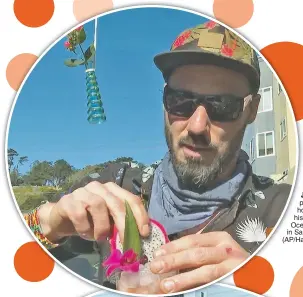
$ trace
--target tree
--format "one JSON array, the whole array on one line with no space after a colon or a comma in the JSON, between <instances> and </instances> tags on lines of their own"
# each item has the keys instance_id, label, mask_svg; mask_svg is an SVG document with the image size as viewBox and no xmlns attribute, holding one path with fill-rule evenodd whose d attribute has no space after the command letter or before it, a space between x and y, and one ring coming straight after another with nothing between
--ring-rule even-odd
<instances>
[{"instance_id":1,"label":"tree","mask_svg":"<svg viewBox=\"0 0 303 297\"><path fill-rule=\"evenodd\" d=\"M100 165L89 165L80 170L73 169L73 172L67 177L63 186L62 187L64 191L66 191L74 184L78 181L81 180L86 177L90 174L102 171L105 168L103 164L98 164Z\"/></svg>"},{"instance_id":2,"label":"tree","mask_svg":"<svg viewBox=\"0 0 303 297\"><path fill-rule=\"evenodd\" d=\"M34 162L30 171L25 177L24 175L24 181L29 184L33 185L40 186L50 185L54 187L59 188L65 183L68 177L72 174L74 169L67 161L61 159L54 162L44 161L40 162L39 160Z\"/></svg>"},{"instance_id":3,"label":"tree","mask_svg":"<svg viewBox=\"0 0 303 297\"><path fill-rule=\"evenodd\" d=\"M19 167L20 166L24 165L25 162L28 162L28 157L27 156L23 156L19 158L17 165L17 170Z\"/></svg>"},{"instance_id":4,"label":"tree","mask_svg":"<svg viewBox=\"0 0 303 297\"><path fill-rule=\"evenodd\" d=\"M19 155L19 153L15 150L11 148L9 148L7 152L8 158L8 162L10 178L12 186L17 186L23 183L23 179L19 171L19 166L21 166L26 162L28 161L28 157L26 156L22 156L17 159L17 158Z\"/></svg>"},{"instance_id":5,"label":"tree","mask_svg":"<svg viewBox=\"0 0 303 297\"><path fill-rule=\"evenodd\" d=\"M28 162L28 157L26 156L21 156L17 161L16 159L19 155L19 153L15 150L11 148L9 148L7 153L8 155L8 159L9 171L14 170L12 169L17 169L18 171L19 166L21 166L26 162Z\"/></svg>"},{"instance_id":6,"label":"tree","mask_svg":"<svg viewBox=\"0 0 303 297\"><path fill-rule=\"evenodd\" d=\"M18 186L22 184L23 182L22 176L19 173L17 169L14 169L9 172L11 184L13 187L16 186Z\"/></svg>"},{"instance_id":7,"label":"tree","mask_svg":"<svg viewBox=\"0 0 303 297\"><path fill-rule=\"evenodd\" d=\"M140 162L139 161L138 165L141 170L145 168L146 166L146 165Z\"/></svg>"},{"instance_id":8,"label":"tree","mask_svg":"<svg viewBox=\"0 0 303 297\"><path fill-rule=\"evenodd\" d=\"M55 161L55 163L53 165L53 172L51 182L54 187L58 188L64 184L69 176L71 175L73 171L73 167L66 161L62 159Z\"/></svg>"},{"instance_id":9,"label":"tree","mask_svg":"<svg viewBox=\"0 0 303 297\"><path fill-rule=\"evenodd\" d=\"M39 162L41 161L35 161L32 165L32 167L26 178L27 183L31 185L39 186L43 186L49 184L52 179L53 173L53 171L52 162L45 161Z\"/></svg>"},{"instance_id":10,"label":"tree","mask_svg":"<svg viewBox=\"0 0 303 297\"><path fill-rule=\"evenodd\" d=\"M137 166L141 169L145 167L145 165L144 164L139 162L135 160L131 157L119 157L113 161L110 162L114 163L118 163L125 162L137 164Z\"/></svg>"},{"instance_id":11,"label":"tree","mask_svg":"<svg viewBox=\"0 0 303 297\"><path fill-rule=\"evenodd\" d=\"M134 162L133 158L131 157L119 157L115 160L114 161L115 163L128 162Z\"/></svg>"},{"instance_id":12,"label":"tree","mask_svg":"<svg viewBox=\"0 0 303 297\"><path fill-rule=\"evenodd\" d=\"M12 169L14 165L15 159L18 155L19 155L17 151L11 148L9 148L7 153L8 155L8 161L9 171L11 172Z\"/></svg>"}]
</instances>

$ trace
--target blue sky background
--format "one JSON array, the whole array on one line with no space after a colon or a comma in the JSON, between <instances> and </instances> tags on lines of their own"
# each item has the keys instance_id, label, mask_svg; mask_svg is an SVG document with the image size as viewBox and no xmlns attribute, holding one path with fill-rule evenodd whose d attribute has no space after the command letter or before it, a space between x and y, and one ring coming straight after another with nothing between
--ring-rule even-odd
<instances>
[{"instance_id":1,"label":"blue sky background","mask_svg":"<svg viewBox=\"0 0 303 297\"><path fill-rule=\"evenodd\" d=\"M254 297L255 295L241 291L237 289L233 289L226 287L218 285L213 285L203 290L199 290L189 293L185 294L185 297L200 297L200 292L207 292L207 297ZM122 295L106 292L105 293L101 293L96 295L93 296L95 297L117 297Z\"/></svg>"},{"instance_id":2,"label":"blue sky background","mask_svg":"<svg viewBox=\"0 0 303 297\"><path fill-rule=\"evenodd\" d=\"M143 8L132 10L125 10L101 17L98 21L96 73L108 122L98 125L88 124L87 117L85 79L85 67L68 68L62 62L72 55L62 47L66 38L59 41L39 62L30 75L21 91L14 110L9 130L8 147L17 150L19 154L28 156L30 161L21 168L21 172L26 172L33 161L38 160L54 161L63 158L78 169L90 164L98 164L122 156L129 156L141 162L148 164L162 158L166 151L161 92L164 82L160 72L153 63L153 56L169 49L172 43L179 33L188 28L208 21L200 16L177 10L161 8ZM93 40L94 22L89 22L84 26L87 33L86 49Z\"/></svg>"}]
</instances>

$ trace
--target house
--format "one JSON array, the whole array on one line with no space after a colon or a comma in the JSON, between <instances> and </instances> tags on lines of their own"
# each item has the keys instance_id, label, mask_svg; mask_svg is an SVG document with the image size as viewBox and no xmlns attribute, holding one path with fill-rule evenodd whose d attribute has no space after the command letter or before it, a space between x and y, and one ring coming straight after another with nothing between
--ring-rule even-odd
<instances>
[{"instance_id":1,"label":"house","mask_svg":"<svg viewBox=\"0 0 303 297\"><path fill-rule=\"evenodd\" d=\"M242 148L248 153L253 170L256 174L273 178L277 182L286 182L292 185L295 172L296 158L297 154L296 147L297 140L296 135L296 126L290 104L274 74L263 59L259 56L259 62L261 74L261 81L259 93L261 98L256 119L252 124L248 125L243 139Z\"/></svg>"}]
</instances>

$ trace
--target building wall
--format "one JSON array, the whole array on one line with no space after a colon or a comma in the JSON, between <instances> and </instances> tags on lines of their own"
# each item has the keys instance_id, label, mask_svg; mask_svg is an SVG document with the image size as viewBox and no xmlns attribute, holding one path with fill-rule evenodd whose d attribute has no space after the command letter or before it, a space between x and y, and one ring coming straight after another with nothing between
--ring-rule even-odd
<instances>
[{"instance_id":1,"label":"building wall","mask_svg":"<svg viewBox=\"0 0 303 297\"><path fill-rule=\"evenodd\" d=\"M292 125L287 117L287 113L286 109L288 109L285 95L284 95L283 91L279 92L279 83L275 79L273 87L274 106L275 124L276 137L275 140L276 151L277 155L276 160L276 170L275 174L277 178L282 177L285 170L289 170L289 145L288 141L291 136L287 132L285 137L281 138L281 124L283 119L286 119L286 126L290 126Z\"/></svg>"},{"instance_id":2,"label":"building wall","mask_svg":"<svg viewBox=\"0 0 303 297\"><path fill-rule=\"evenodd\" d=\"M257 118L255 122L255 136L259 133L271 131L275 131L274 118L274 113L273 108L271 111L261 112L257 114ZM259 175L268 176L272 175L276 170L276 152L274 156L268 156L264 157L256 158L256 167ZM260 59L260 63L261 79L260 88L273 87L273 74L271 70L264 61ZM257 152L257 146L256 149ZM275 132L274 135L275 137Z\"/></svg>"},{"instance_id":3,"label":"building wall","mask_svg":"<svg viewBox=\"0 0 303 297\"><path fill-rule=\"evenodd\" d=\"M255 130L255 125L253 124L251 124L246 127L246 128L241 148L245 151L246 151L249 157L249 161L252 167L253 172L256 172L256 164L255 160L257 159L251 157L250 150L250 141L253 140L253 143L255 155L256 157L256 149Z\"/></svg>"},{"instance_id":4,"label":"building wall","mask_svg":"<svg viewBox=\"0 0 303 297\"><path fill-rule=\"evenodd\" d=\"M287 179L284 181L290 184L292 184L294 180L295 171L297 164L296 165L297 159L297 144L298 140L296 136L296 129L297 125L293 117L291 110L291 105L287 104L288 108L287 109L287 132L289 136L288 138L289 150L289 171Z\"/></svg>"},{"instance_id":5,"label":"building wall","mask_svg":"<svg viewBox=\"0 0 303 297\"><path fill-rule=\"evenodd\" d=\"M250 142L253 138L255 154L255 160L251 160L254 172L259 175L270 176L276 172L276 154L272 156L257 157L257 134L259 133L273 131L275 140L275 120L274 113L273 109L270 111L258 112L255 122L248 126L242 143L242 149L249 153ZM273 87L273 76L272 72L261 58L259 61L260 66L261 76L260 88Z\"/></svg>"},{"instance_id":6,"label":"building wall","mask_svg":"<svg viewBox=\"0 0 303 297\"><path fill-rule=\"evenodd\" d=\"M255 160L250 159L253 169L256 174L271 177L277 181L284 182L292 184L294 176L296 163L296 146L297 142L295 130L296 128L296 124L292 115L291 108L287 98L283 92L279 87L279 83L264 61L260 59L261 81L260 88L272 87L272 111L258 112L255 122L247 126L242 145L242 147L249 155L250 149L250 141L254 139ZM256 139L258 133L266 132L269 131L274 131L274 150L275 152L273 156L257 157L257 146ZM286 136L281 138L281 130L280 126L283 119L286 119ZM283 178L284 173L288 170L288 174Z\"/></svg>"}]
</instances>

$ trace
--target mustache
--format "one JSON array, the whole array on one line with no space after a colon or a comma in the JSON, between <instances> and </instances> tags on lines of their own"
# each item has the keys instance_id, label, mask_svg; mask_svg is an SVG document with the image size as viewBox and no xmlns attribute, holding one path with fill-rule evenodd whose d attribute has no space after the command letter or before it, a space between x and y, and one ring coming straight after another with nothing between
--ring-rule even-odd
<instances>
[{"instance_id":1,"label":"mustache","mask_svg":"<svg viewBox=\"0 0 303 297\"><path fill-rule=\"evenodd\" d=\"M179 145L181 146L185 145L187 146L191 146L195 147L195 146L204 148L213 149L218 149L216 148L218 147L211 143L210 139L209 139L202 135L198 135L200 136L188 136L182 137L179 141Z\"/></svg>"}]
</instances>

